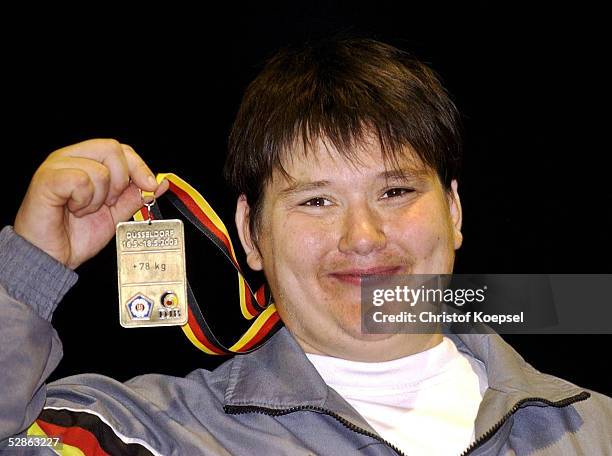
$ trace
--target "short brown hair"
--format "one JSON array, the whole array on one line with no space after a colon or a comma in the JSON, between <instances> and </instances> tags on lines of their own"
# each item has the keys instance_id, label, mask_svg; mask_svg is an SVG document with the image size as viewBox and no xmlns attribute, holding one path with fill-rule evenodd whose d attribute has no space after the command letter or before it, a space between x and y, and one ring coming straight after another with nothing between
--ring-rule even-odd
<instances>
[{"instance_id":1,"label":"short brown hair","mask_svg":"<svg viewBox=\"0 0 612 456\"><path fill-rule=\"evenodd\" d=\"M347 158L355 158L355 145L361 143L367 134L374 134L378 140L386 163L399 163L398 159L408 145L422 162L436 172L445 188L449 190L451 181L458 176L461 157L461 142L457 109L431 69L407 53L394 47L371 39L355 38L331 38L314 43L282 49L268 61L261 72L246 90L229 138L229 151L224 172L227 182L240 194L245 194L251 209L250 231L256 238L265 186L275 169L287 175L283 166L298 140L303 140L305 154L316 139L328 141Z\"/></svg>"}]
</instances>

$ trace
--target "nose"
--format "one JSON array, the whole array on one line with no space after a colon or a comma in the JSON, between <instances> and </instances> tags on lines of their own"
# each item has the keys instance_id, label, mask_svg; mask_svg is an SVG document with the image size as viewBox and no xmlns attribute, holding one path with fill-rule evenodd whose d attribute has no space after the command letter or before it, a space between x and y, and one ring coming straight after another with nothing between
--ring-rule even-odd
<instances>
[{"instance_id":1,"label":"nose","mask_svg":"<svg viewBox=\"0 0 612 456\"><path fill-rule=\"evenodd\" d=\"M355 206L348 207L344 217L343 232L338 247L341 252L346 253L354 253L360 255L367 255L372 252L382 249L386 246L386 238L380 217L366 203Z\"/></svg>"}]
</instances>

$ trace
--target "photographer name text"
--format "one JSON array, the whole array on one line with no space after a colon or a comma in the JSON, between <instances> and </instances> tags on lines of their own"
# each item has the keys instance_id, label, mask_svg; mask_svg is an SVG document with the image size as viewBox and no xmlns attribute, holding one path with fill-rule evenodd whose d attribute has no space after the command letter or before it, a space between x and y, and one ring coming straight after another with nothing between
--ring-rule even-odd
<instances>
[{"instance_id":1,"label":"photographer name text","mask_svg":"<svg viewBox=\"0 0 612 456\"><path fill-rule=\"evenodd\" d=\"M372 314L373 321L377 323L483 323L487 324L524 323L524 312L513 314L489 314L482 312L450 313L444 312L438 313L425 311L416 313L405 311L392 314L387 314L381 311L377 311Z\"/></svg>"}]
</instances>

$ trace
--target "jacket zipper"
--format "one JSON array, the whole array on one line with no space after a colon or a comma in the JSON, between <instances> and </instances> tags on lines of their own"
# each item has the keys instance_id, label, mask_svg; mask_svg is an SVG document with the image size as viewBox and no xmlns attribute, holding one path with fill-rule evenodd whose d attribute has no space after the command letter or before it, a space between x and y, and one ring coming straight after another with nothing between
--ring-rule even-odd
<instances>
[{"instance_id":1,"label":"jacket zipper","mask_svg":"<svg viewBox=\"0 0 612 456\"><path fill-rule=\"evenodd\" d=\"M388 441L377 435L355 425L339 415L325 408L314 406L298 406L287 409L273 409L256 406L232 406L226 405L223 410L229 414L259 413L271 416L280 416L299 411L311 411L325 414L334 418L344 426L352 431L372 438L391 448L400 456L407 456L402 451ZM521 406L527 402L538 401L557 408L562 408L577 402L585 400L590 397L590 393L584 391L576 395L559 401L553 402L543 398L534 397L521 399L491 428L477 439L459 456L467 456L490 439L502 426Z\"/></svg>"},{"instance_id":2,"label":"jacket zipper","mask_svg":"<svg viewBox=\"0 0 612 456\"><path fill-rule=\"evenodd\" d=\"M581 393L559 401L553 402L543 398L534 397L521 399L491 428L472 443L460 456L466 456L470 454L490 439L503 425L521 406L527 402L538 401L557 408L562 408L577 402L585 400L590 397L590 393L583 391Z\"/></svg>"},{"instance_id":3,"label":"jacket zipper","mask_svg":"<svg viewBox=\"0 0 612 456\"><path fill-rule=\"evenodd\" d=\"M407 456L395 446L386 440L377 435L355 425L339 415L331 411L321 407L313 406L298 406L287 409L278 410L255 406L224 406L225 412L231 414L259 413L271 416L278 416L300 411L311 411L325 414L334 418L344 426L354 432L373 438L389 447L393 450L400 456Z\"/></svg>"}]
</instances>

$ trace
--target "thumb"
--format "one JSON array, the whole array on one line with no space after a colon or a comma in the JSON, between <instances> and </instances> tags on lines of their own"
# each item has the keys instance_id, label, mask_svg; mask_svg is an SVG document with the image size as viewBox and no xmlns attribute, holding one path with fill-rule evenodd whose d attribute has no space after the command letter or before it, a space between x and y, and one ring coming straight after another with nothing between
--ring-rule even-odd
<instances>
[{"instance_id":1,"label":"thumb","mask_svg":"<svg viewBox=\"0 0 612 456\"><path fill-rule=\"evenodd\" d=\"M110 208L115 224L130 220L137 211L144 205L139 187L132 182L124 190L118 198L115 204Z\"/></svg>"}]
</instances>

